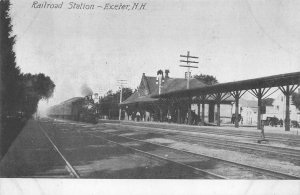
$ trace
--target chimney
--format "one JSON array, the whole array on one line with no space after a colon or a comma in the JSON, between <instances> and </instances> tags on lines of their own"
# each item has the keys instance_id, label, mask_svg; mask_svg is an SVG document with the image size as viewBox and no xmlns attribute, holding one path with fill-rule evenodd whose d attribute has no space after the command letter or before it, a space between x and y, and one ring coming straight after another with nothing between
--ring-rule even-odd
<instances>
[{"instance_id":1,"label":"chimney","mask_svg":"<svg viewBox=\"0 0 300 195\"><path fill-rule=\"evenodd\" d=\"M156 83L158 84L159 92L157 93L161 94L162 83L164 82L163 73L163 71L162 70L158 70L157 73Z\"/></svg>"},{"instance_id":2,"label":"chimney","mask_svg":"<svg viewBox=\"0 0 300 195\"><path fill-rule=\"evenodd\" d=\"M169 69L166 69L165 72L165 78L168 79L169 77L169 73L170 73Z\"/></svg>"},{"instance_id":3,"label":"chimney","mask_svg":"<svg viewBox=\"0 0 300 195\"><path fill-rule=\"evenodd\" d=\"M163 71L161 69L157 71L157 75L161 75L163 78Z\"/></svg>"}]
</instances>

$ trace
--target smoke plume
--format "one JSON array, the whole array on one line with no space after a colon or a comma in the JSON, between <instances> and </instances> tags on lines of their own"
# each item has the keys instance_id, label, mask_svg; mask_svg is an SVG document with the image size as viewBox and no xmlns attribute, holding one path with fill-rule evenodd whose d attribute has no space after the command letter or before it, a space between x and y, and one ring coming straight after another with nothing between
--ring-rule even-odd
<instances>
[{"instance_id":1,"label":"smoke plume","mask_svg":"<svg viewBox=\"0 0 300 195\"><path fill-rule=\"evenodd\" d=\"M93 92L91 88L86 85L88 84L83 84L81 87L81 95L84 96L88 96L93 94Z\"/></svg>"}]
</instances>

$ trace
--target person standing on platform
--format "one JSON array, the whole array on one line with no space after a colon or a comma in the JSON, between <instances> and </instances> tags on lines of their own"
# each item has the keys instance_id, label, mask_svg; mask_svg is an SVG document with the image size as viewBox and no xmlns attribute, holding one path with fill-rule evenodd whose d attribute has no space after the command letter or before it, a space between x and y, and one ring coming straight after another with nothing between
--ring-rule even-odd
<instances>
[{"instance_id":1,"label":"person standing on platform","mask_svg":"<svg viewBox=\"0 0 300 195\"><path fill-rule=\"evenodd\" d=\"M171 121L171 114L168 112L167 116L168 122L169 124Z\"/></svg>"},{"instance_id":2,"label":"person standing on platform","mask_svg":"<svg viewBox=\"0 0 300 195\"><path fill-rule=\"evenodd\" d=\"M140 119L140 114L139 110L136 114L137 120L139 123Z\"/></svg>"}]
</instances>

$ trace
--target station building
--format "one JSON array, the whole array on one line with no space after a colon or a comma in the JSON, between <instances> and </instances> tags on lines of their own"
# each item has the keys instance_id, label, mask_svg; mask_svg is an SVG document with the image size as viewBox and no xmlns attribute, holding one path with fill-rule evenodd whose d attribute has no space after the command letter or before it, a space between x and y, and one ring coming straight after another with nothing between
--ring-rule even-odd
<instances>
[{"instance_id":1,"label":"station building","mask_svg":"<svg viewBox=\"0 0 300 195\"><path fill-rule=\"evenodd\" d=\"M164 77L162 71L158 72L157 77L150 77L143 74L139 88L133 95L120 104L126 115L125 119L130 120L136 120L137 116L140 120L151 121L166 121L180 123L199 124L200 117L203 125L205 120L208 123L217 123L218 127L222 123L228 123L232 122L232 115L239 115L234 121L235 127L239 127L239 121L240 115L243 119L243 124L256 125L259 130L262 124L257 119L264 120L267 116L289 121L300 121L300 113L290 101L292 93L299 87L300 79L300 72L290 73L233 82L223 83L208 86L194 78L190 78L190 86L187 90L187 78L170 78L167 70ZM266 114L263 110L262 100L270 95L267 94L271 88L279 90L283 93L277 96L272 104L266 106ZM256 101L243 100L242 96L248 92L258 99ZM289 123L285 123L285 130L289 131L290 128Z\"/></svg>"},{"instance_id":2,"label":"station building","mask_svg":"<svg viewBox=\"0 0 300 195\"><path fill-rule=\"evenodd\" d=\"M170 78L168 70L165 70L165 74L161 71L157 71L157 76L147 76L143 73L139 87L132 95L120 104L121 108L125 112L125 116L124 120L160 121L166 121L180 123L187 123L188 101L186 98L168 98L163 100L158 98L152 98L153 95L162 93L166 93L183 90L187 88L187 78ZM208 98L205 103L205 121L212 123L216 123L216 115L215 100L212 98ZM221 109L221 118L222 122L230 122L232 113L231 112L232 103L231 102L235 100L231 97L227 100L222 102ZM198 124L200 121L200 115L202 111L199 99L195 98L191 99L192 120L192 124ZM202 86L207 86L204 83L194 78L190 78L189 88L191 89Z\"/></svg>"}]
</instances>

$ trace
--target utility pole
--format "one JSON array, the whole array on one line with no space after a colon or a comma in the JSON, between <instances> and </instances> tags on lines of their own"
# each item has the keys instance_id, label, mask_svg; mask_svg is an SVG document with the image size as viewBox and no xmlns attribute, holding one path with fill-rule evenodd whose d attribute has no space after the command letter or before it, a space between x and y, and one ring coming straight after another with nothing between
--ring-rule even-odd
<instances>
[{"instance_id":1,"label":"utility pole","mask_svg":"<svg viewBox=\"0 0 300 195\"><path fill-rule=\"evenodd\" d=\"M198 59L198 57L192 56L190 56L190 52L188 51L187 50L187 55L180 55L180 57L185 58L187 59L183 60L180 60L180 62L183 62L187 64L185 65L178 65L181 67L187 67L187 89L189 89L190 75L191 77L190 72L190 68L198 68L198 66L193 66L190 64L195 64L200 62L193 61L189 60L192 58L193 59Z\"/></svg>"},{"instance_id":2,"label":"utility pole","mask_svg":"<svg viewBox=\"0 0 300 195\"><path fill-rule=\"evenodd\" d=\"M118 83L120 87L120 104L122 101L122 90L125 83L126 85L126 80L118 80ZM121 116L122 110L120 105L119 112L119 120L121 120Z\"/></svg>"},{"instance_id":3,"label":"utility pole","mask_svg":"<svg viewBox=\"0 0 300 195\"><path fill-rule=\"evenodd\" d=\"M188 51L187 50L187 55L180 55L180 57L184 58L184 60L180 60L180 62L183 62L187 64L185 65L178 65L181 67L187 67L187 89L191 88L190 87L190 76L191 78L190 69L193 68L198 68L198 66L194 66L190 64L196 64L200 62L193 61L190 59L198 59L198 57L192 56L190 56L190 52ZM188 124L191 124L191 98L189 95L188 104Z\"/></svg>"}]
</instances>

